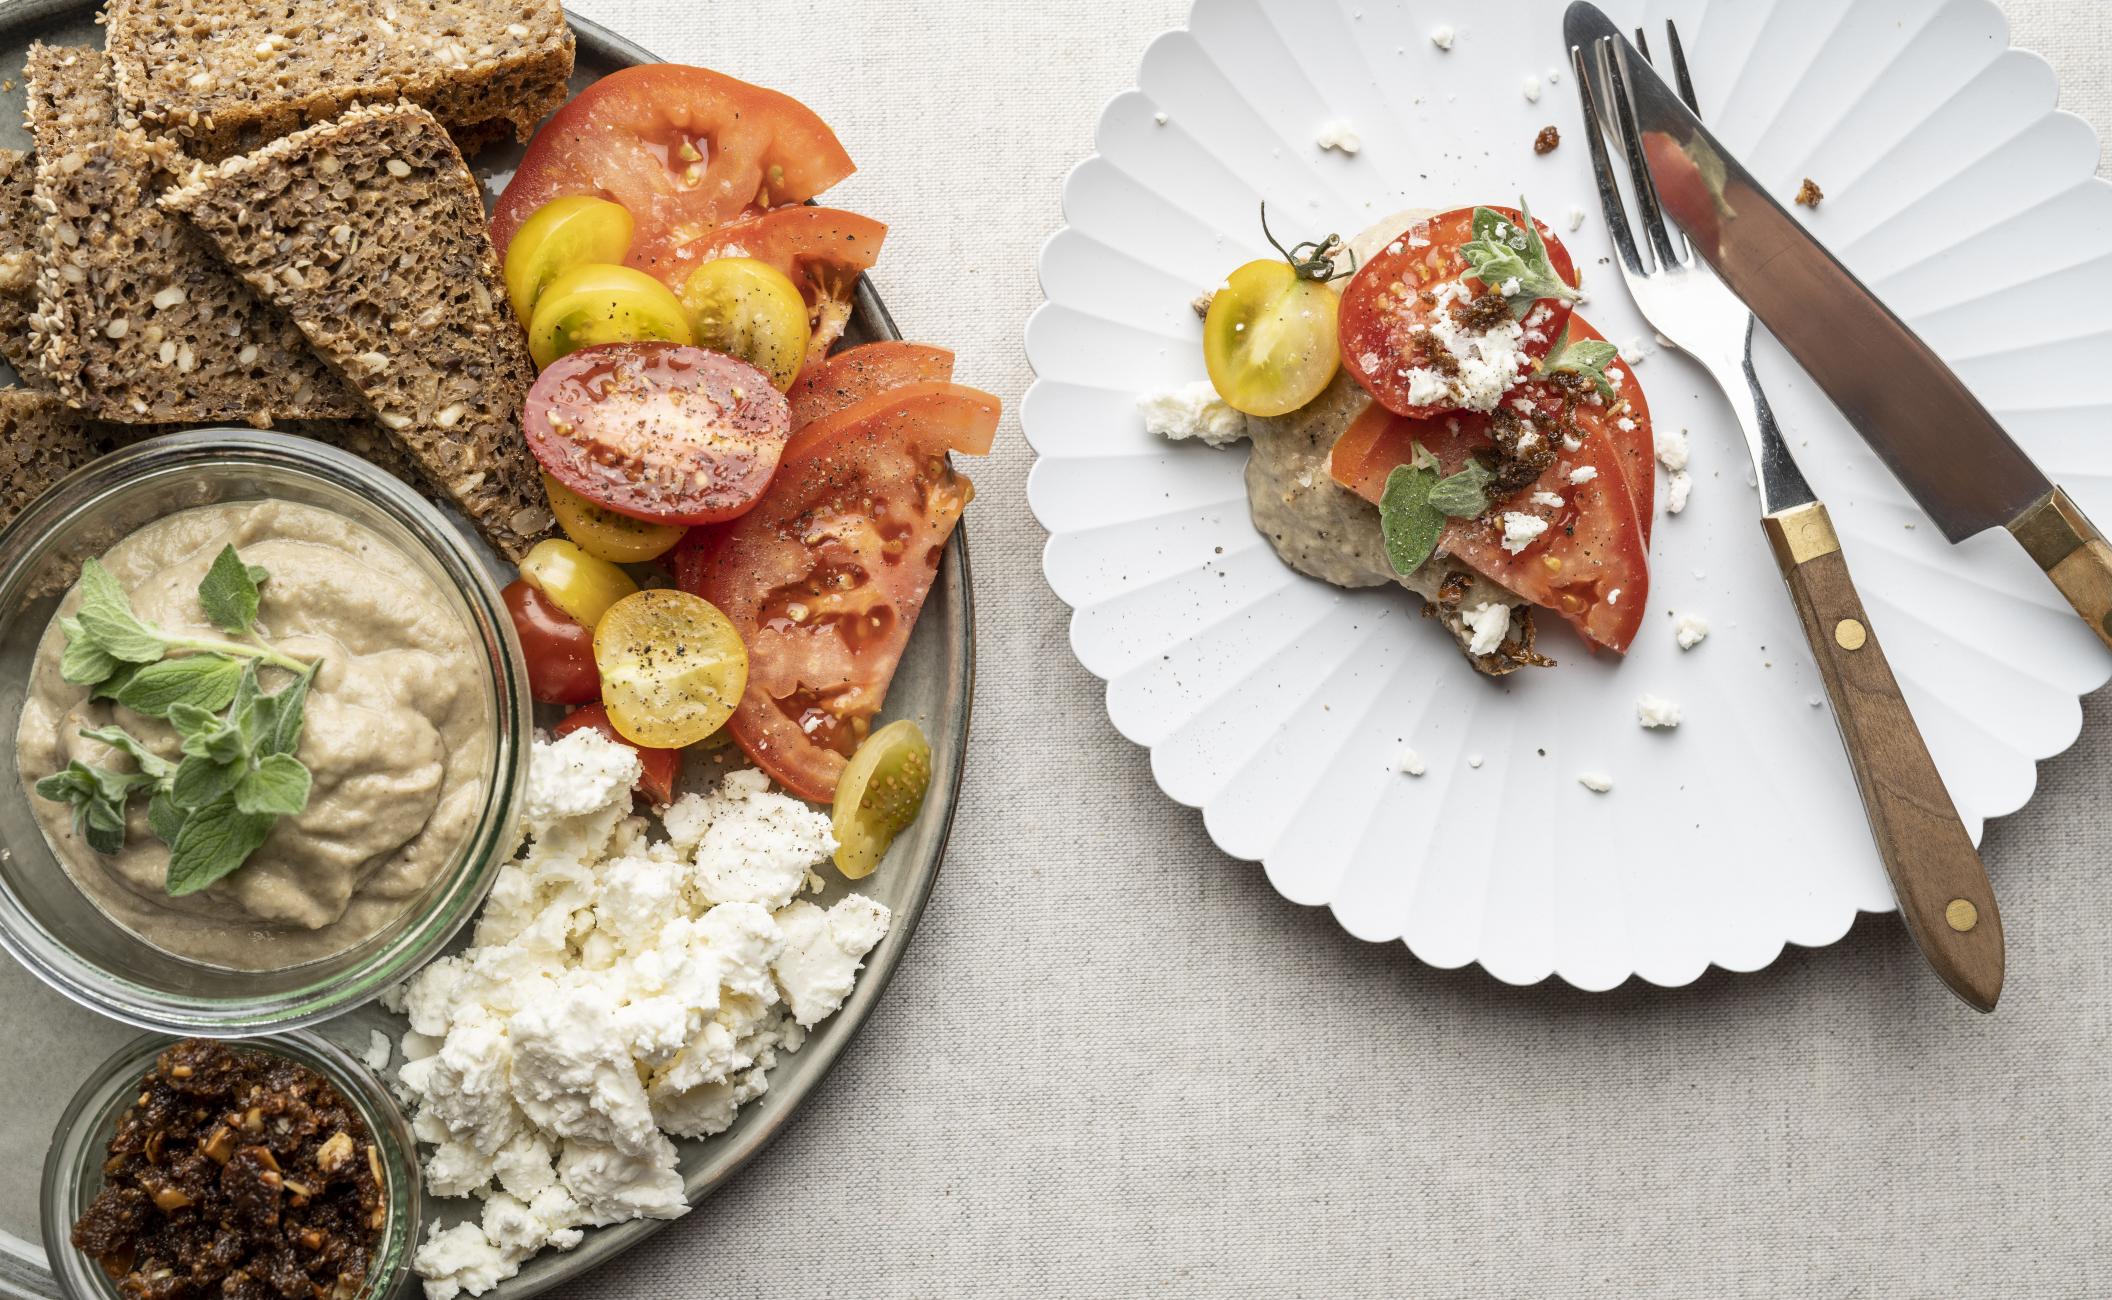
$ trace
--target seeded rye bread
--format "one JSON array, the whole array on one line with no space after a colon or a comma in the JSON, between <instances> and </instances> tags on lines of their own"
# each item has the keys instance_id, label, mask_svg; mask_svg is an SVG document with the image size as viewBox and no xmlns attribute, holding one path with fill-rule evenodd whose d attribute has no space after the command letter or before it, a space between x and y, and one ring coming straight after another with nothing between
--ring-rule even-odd
<instances>
[{"instance_id":1,"label":"seeded rye bread","mask_svg":"<svg viewBox=\"0 0 2112 1300\"><path fill-rule=\"evenodd\" d=\"M31 233L41 222L33 200L34 166L27 155L13 150L0 150L0 356L16 371L19 383L29 387L50 388L35 360L29 322L36 305L36 262Z\"/></svg>"},{"instance_id":2,"label":"seeded rye bread","mask_svg":"<svg viewBox=\"0 0 2112 1300\"><path fill-rule=\"evenodd\" d=\"M193 156L214 162L362 104L407 99L432 111L466 151L509 134L525 142L535 124L565 101L576 45L558 0L109 0L104 16L119 98L150 130L177 137Z\"/></svg>"},{"instance_id":3,"label":"seeded rye bread","mask_svg":"<svg viewBox=\"0 0 2112 1300\"><path fill-rule=\"evenodd\" d=\"M109 429L93 426L66 409L53 392L23 388L0 388L0 526L11 521L29 502L72 470L115 448L120 441Z\"/></svg>"},{"instance_id":4,"label":"seeded rye bread","mask_svg":"<svg viewBox=\"0 0 2112 1300\"><path fill-rule=\"evenodd\" d=\"M290 420L348 419L365 409L343 382L310 350L296 326L221 265L208 243L183 222L156 208L160 177L181 161L175 149L119 122L100 52L36 45L27 63L28 117L37 146L33 202L42 213L35 245L37 303L31 322L39 367L68 404L96 418L136 424L247 422L262 427Z\"/></svg>"},{"instance_id":5,"label":"seeded rye bread","mask_svg":"<svg viewBox=\"0 0 2112 1300\"><path fill-rule=\"evenodd\" d=\"M224 258L299 323L313 347L353 383L379 420L501 551L518 558L553 523L538 469L522 434L519 414L535 373L522 328L510 309L477 184L449 136L430 113L411 104L365 106L213 167L200 166L188 182L164 196L163 206L185 215L214 242Z\"/></svg>"}]
</instances>

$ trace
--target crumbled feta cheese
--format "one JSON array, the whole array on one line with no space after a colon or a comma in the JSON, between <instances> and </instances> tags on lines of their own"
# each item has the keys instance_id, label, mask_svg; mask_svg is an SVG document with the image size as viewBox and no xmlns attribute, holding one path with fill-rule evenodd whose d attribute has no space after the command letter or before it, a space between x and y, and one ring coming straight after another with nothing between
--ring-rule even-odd
<instances>
[{"instance_id":1,"label":"crumbled feta cheese","mask_svg":"<svg viewBox=\"0 0 2112 1300\"><path fill-rule=\"evenodd\" d=\"M1580 205L1571 205L1567 214L1568 229L1573 232L1580 230L1586 218L1586 211Z\"/></svg>"},{"instance_id":2,"label":"crumbled feta cheese","mask_svg":"<svg viewBox=\"0 0 2112 1300\"><path fill-rule=\"evenodd\" d=\"M1671 475L1667 485L1666 506L1668 513L1678 514L1683 511L1687 504L1692 484L1691 476L1686 470L1680 470Z\"/></svg>"},{"instance_id":3,"label":"crumbled feta cheese","mask_svg":"<svg viewBox=\"0 0 2112 1300\"><path fill-rule=\"evenodd\" d=\"M1502 514L1503 534L1501 542L1502 548L1513 554L1520 553L1547 530L1548 522L1544 518L1516 511L1507 511Z\"/></svg>"},{"instance_id":4,"label":"crumbled feta cheese","mask_svg":"<svg viewBox=\"0 0 2112 1300\"><path fill-rule=\"evenodd\" d=\"M1426 774L1427 768L1425 761L1417 751L1411 748L1403 748L1394 760L1394 768L1397 773L1413 777L1420 777Z\"/></svg>"},{"instance_id":5,"label":"crumbled feta cheese","mask_svg":"<svg viewBox=\"0 0 2112 1300\"><path fill-rule=\"evenodd\" d=\"M1552 492L1542 490L1534 492L1530 498L1531 503L1554 509L1561 509L1565 504L1564 498Z\"/></svg>"},{"instance_id":6,"label":"crumbled feta cheese","mask_svg":"<svg viewBox=\"0 0 2112 1300\"><path fill-rule=\"evenodd\" d=\"M1807 704L1813 708L1819 708L1823 706L1824 700L1819 694L1813 694L1807 697Z\"/></svg>"},{"instance_id":7,"label":"crumbled feta cheese","mask_svg":"<svg viewBox=\"0 0 2112 1300\"><path fill-rule=\"evenodd\" d=\"M1618 348L1618 354L1622 360L1632 366L1639 363L1654 349L1640 336L1635 336Z\"/></svg>"},{"instance_id":8,"label":"crumbled feta cheese","mask_svg":"<svg viewBox=\"0 0 2112 1300\"><path fill-rule=\"evenodd\" d=\"M1657 459L1666 469L1674 471L1684 470L1688 467L1689 453L1688 439L1685 430L1666 427L1659 427L1654 430L1654 446Z\"/></svg>"},{"instance_id":9,"label":"crumbled feta cheese","mask_svg":"<svg viewBox=\"0 0 2112 1300\"><path fill-rule=\"evenodd\" d=\"M1470 297L1462 284L1455 280L1438 286L1433 292L1435 314L1425 329L1431 342L1450 354L1458 365L1451 371L1427 367L1400 368L1398 375L1409 382L1408 400L1417 405L1443 405L1484 412L1493 411L1535 362L1524 350L1525 326L1514 320L1503 320L1482 333L1462 330L1449 309L1452 304Z\"/></svg>"},{"instance_id":10,"label":"crumbled feta cheese","mask_svg":"<svg viewBox=\"0 0 2112 1300\"><path fill-rule=\"evenodd\" d=\"M1568 477L1571 484L1582 484L1595 479L1598 475L1598 470L1595 466L1585 465L1572 470Z\"/></svg>"},{"instance_id":11,"label":"crumbled feta cheese","mask_svg":"<svg viewBox=\"0 0 2112 1300\"><path fill-rule=\"evenodd\" d=\"M392 1049L388 1035L379 1030L370 1030L368 1043L360 1059L369 1069L378 1073L386 1069L391 1059Z\"/></svg>"},{"instance_id":12,"label":"crumbled feta cheese","mask_svg":"<svg viewBox=\"0 0 2112 1300\"><path fill-rule=\"evenodd\" d=\"M1154 113L1153 119L1156 125L1163 126L1167 124L1169 120L1169 116L1165 111L1161 110Z\"/></svg>"},{"instance_id":13,"label":"crumbled feta cheese","mask_svg":"<svg viewBox=\"0 0 2112 1300\"><path fill-rule=\"evenodd\" d=\"M1587 789L1600 794L1610 792L1613 783L1610 775L1596 771L1587 771L1579 774L1577 781Z\"/></svg>"},{"instance_id":14,"label":"crumbled feta cheese","mask_svg":"<svg viewBox=\"0 0 2112 1300\"><path fill-rule=\"evenodd\" d=\"M1138 401L1147 433L1172 440L1197 439L1213 447L1227 446L1246 437L1245 417L1223 400L1209 380L1199 380L1182 386L1145 394Z\"/></svg>"},{"instance_id":15,"label":"crumbled feta cheese","mask_svg":"<svg viewBox=\"0 0 2112 1300\"><path fill-rule=\"evenodd\" d=\"M1515 277L1511 277L1504 280L1498 289L1499 294L1505 297L1513 297L1522 291L1521 282Z\"/></svg>"},{"instance_id":16,"label":"crumbled feta cheese","mask_svg":"<svg viewBox=\"0 0 2112 1300\"><path fill-rule=\"evenodd\" d=\"M1682 720L1680 707L1674 702L1647 692L1636 700L1636 712L1639 725L1646 729L1669 729L1678 727Z\"/></svg>"},{"instance_id":17,"label":"crumbled feta cheese","mask_svg":"<svg viewBox=\"0 0 2112 1300\"><path fill-rule=\"evenodd\" d=\"M1349 156L1357 155L1361 149L1361 138L1350 122L1337 118L1329 121L1322 126L1315 139L1316 146L1323 151L1334 150Z\"/></svg>"},{"instance_id":18,"label":"crumbled feta cheese","mask_svg":"<svg viewBox=\"0 0 2112 1300\"><path fill-rule=\"evenodd\" d=\"M1609 606L1617 605L1623 588L1614 588L1608 593L1607 602Z\"/></svg>"},{"instance_id":19,"label":"crumbled feta cheese","mask_svg":"<svg viewBox=\"0 0 2112 1300\"><path fill-rule=\"evenodd\" d=\"M1539 77L1529 74L1523 78L1522 87L1522 92L1527 102L1537 102L1541 96L1542 85Z\"/></svg>"},{"instance_id":20,"label":"crumbled feta cheese","mask_svg":"<svg viewBox=\"0 0 2112 1300\"><path fill-rule=\"evenodd\" d=\"M700 1137L725 1130L742 1104L766 1091L769 1068L804 1042L807 1027L836 1012L891 921L886 907L854 894L826 911L796 898L835 847L826 813L774 792L761 772L730 772L712 794L686 796L664 815L670 838L656 841L630 812L636 753L586 730L533 746L529 781L530 841L522 857L502 868L469 949L437 961L383 999L410 1018L398 1080L425 1156L428 1195L484 1198L480 1218L432 1233L413 1259L431 1300L479 1294L513 1276L536 1251L577 1246L586 1226L683 1215L689 1209L673 1137ZM601 747L631 755L626 766Z\"/></svg>"},{"instance_id":21,"label":"crumbled feta cheese","mask_svg":"<svg viewBox=\"0 0 2112 1300\"><path fill-rule=\"evenodd\" d=\"M1468 756L1467 763L1470 768L1477 770L1482 767L1484 761L1483 756L1477 753Z\"/></svg>"},{"instance_id":22,"label":"crumbled feta cheese","mask_svg":"<svg viewBox=\"0 0 2112 1300\"><path fill-rule=\"evenodd\" d=\"M1461 612L1461 621L1472 633L1468 649L1473 656L1494 653L1503 643L1509 632L1512 615L1510 606L1500 602L1486 602L1473 609Z\"/></svg>"},{"instance_id":23,"label":"crumbled feta cheese","mask_svg":"<svg viewBox=\"0 0 2112 1300\"><path fill-rule=\"evenodd\" d=\"M1710 626L1704 617L1692 614L1684 614L1677 619L1674 630L1677 643L1681 650L1691 650L1708 636Z\"/></svg>"},{"instance_id":24,"label":"crumbled feta cheese","mask_svg":"<svg viewBox=\"0 0 2112 1300\"><path fill-rule=\"evenodd\" d=\"M1435 27L1430 34L1430 40L1438 49L1448 51L1453 47L1456 36L1455 30L1450 24Z\"/></svg>"}]
</instances>

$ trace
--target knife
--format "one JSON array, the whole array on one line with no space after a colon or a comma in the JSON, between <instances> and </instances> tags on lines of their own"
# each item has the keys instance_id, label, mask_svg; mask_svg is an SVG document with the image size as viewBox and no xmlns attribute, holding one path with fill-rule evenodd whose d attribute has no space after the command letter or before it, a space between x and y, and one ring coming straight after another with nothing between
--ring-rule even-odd
<instances>
[{"instance_id":1,"label":"knife","mask_svg":"<svg viewBox=\"0 0 2112 1300\"><path fill-rule=\"evenodd\" d=\"M1731 155L1602 12L1588 0L1575 0L1564 18L1568 45L1587 49L1603 38L1626 46L1623 69L1659 200L1697 252L1768 328L1859 433L1953 544L1998 525L2009 531L2107 647L2112 649L2112 547L2061 488L2053 484L1937 355L1829 252Z\"/></svg>"}]
</instances>

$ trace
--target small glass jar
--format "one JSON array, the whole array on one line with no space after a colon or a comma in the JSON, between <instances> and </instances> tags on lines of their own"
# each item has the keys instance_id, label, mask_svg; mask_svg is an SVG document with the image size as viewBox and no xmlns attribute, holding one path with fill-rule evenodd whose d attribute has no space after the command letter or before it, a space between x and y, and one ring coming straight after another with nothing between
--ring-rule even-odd
<instances>
[{"instance_id":1,"label":"small glass jar","mask_svg":"<svg viewBox=\"0 0 2112 1300\"><path fill-rule=\"evenodd\" d=\"M342 1013L405 978L437 954L471 917L516 846L532 726L525 660L492 574L489 553L409 486L358 457L311 439L249 430L218 429L168 435L134 443L75 472L34 502L0 534L0 946L57 991L110 1018L154 1031L236 1037L279 1032ZM143 939L99 908L65 869L42 830L17 767L16 737L39 641L85 559L97 556L144 525L190 508L247 501L295 502L330 511L363 526L406 556L453 604L482 665L479 682L490 730L477 817L431 883L395 918L349 948L317 959L266 970L235 969L178 956Z\"/></svg>"},{"instance_id":2,"label":"small glass jar","mask_svg":"<svg viewBox=\"0 0 2112 1300\"><path fill-rule=\"evenodd\" d=\"M86 1080L59 1120L43 1166L39 1198L41 1234L51 1272L64 1294L79 1300L122 1300L98 1262L71 1244L71 1228L104 1186L103 1164L121 1116L137 1100L140 1081L153 1069L157 1055L176 1039L149 1034L124 1046ZM366 1124L380 1159L387 1216L372 1254L372 1269L358 1300L380 1300L410 1289L406 1284L421 1222L421 1185L414 1138L404 1114L381 1080L360 1062L314 1033L300 1032L239 1043L239 1050L264 1052L295 1061L325 1078L351 1103Z\"/></svg>"}]
</instances>

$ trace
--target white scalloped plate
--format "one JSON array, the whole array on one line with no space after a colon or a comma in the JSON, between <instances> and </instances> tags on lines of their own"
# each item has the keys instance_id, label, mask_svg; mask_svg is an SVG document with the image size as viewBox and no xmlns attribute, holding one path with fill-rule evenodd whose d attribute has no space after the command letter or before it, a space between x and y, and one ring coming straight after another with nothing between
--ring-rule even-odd
<instances>
[{"instance_id":1,"label":"white scalloped plate","mask_svg":"<svg viewBox=\"0 0 2112 1300\"><path fill-rule=\"evenodd\" d=\"M1287 570L1246 519L1242 452L1163 444L1143 432L1135 395L1204 374L1190 299L1265 249L1254 214L1264 198L1280 231L1348 234L1397 209L1528 198L1570 244L1593 295L1584 312L1613 339L1649 338L1610 265L1571 85L1554 0L1200 0L1188 26L1150 45L1133 90L1112 101L1063 198L1068 224L1043 250L1044 304L1026 330L1037 381L1023 407L1049 583L1073 609L1072 641L1122 734L1151 749L1156 780L1234 857L1258 862L1293 902L1329 906L1347 930L1448 968L1476 962L1512 984L1558 976L1583 989L1690 982L1711 964L1753 971L1784 947L1836 941L1859 912L1893 907L1811 659L1759 534L1748 459L1722 400L1687 359L1660 350L1637 366L1659 425L1690 429L1695 485L1687 511L1657 520L1649 620L1626 662L1591 656L1562 628L1542 636L1561 667L1485 682L1401 592L1339 592ZM2054 478L2100 519L2112 514L2112 188L2094 178L2099 149L2087 125L2056 110L2056 78L2036 56L2008 49L2004 21L1988 0L1691 0L1610 6L1656 35L1677 17L1712 125L1776 194L1790 195L1808 174L1827 194L1808 224L1937 348ZM1770 339L1758 364L1807 474L1831 508L1880 636L1967 826L2023 807L2042 761L2075 740L2082 695L2112 676L2112 661L2016 547L1997 535L1951 547ZM1646 690L1678 700L1687 720L1675 733L1640 730L1633 703ZM1336 117L1362 132L1361 154L1322 153L1314 135ZM1715 630L1691 653L1675 648L1673 614L1705 615ZM1404 744L1429 761L1420 780L1392 770ZM1587 768L1611 773L1614 791L1593 796L1576 779ZM1543 157L1529 145L1548 122L1567 143ZM1459 31L1449 53L1427 37L1442 22ZM1529 73L1548 83L1535 104L1522 91ZM1569 234L1572 204L1592 214Z\"/></svg>"}]
</instances>

